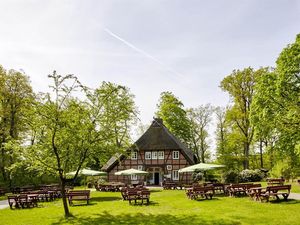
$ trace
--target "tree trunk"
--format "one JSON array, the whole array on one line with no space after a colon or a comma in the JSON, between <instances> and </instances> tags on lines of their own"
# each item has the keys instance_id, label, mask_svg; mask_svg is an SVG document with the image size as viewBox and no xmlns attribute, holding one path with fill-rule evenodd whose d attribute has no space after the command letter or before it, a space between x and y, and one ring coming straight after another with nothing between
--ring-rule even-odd
<instances>
[{"instance_id":1,"label":"tree trunk","mask_svg":"<svg viewBox=\"0 0 300 225\"><path fill-rule=\"evenodd\" d=\"M249 150L250 144L247 142L245 142L244 145L244 159L243 164L244 170L247 169L249 169Z\"/></svg>"},{"instance_id":2,"label":"tree trunk","mask_svg":"<svg viewBox=\"0 0 300 225\"><path fill-rule=\"evenodd\" d=\"M263 168L263 142L264 141L260 140L260 147L259 145L260 151L260 167Z\"/></svg>"},{"instance_id":3,"label":"tree trunk","mask_svg":"<svg viewBox=\"0 0 300 225\"><path fill-rule=\"evenodd\" d=\"M65 179L60 175L61 186L61 190L63 205L64 207L65 217L70 217L71 215L69 211L67 200L67 198L65 188L66 184L65 186L66 182L65 184Z\"/></svg>"}]
</instances>

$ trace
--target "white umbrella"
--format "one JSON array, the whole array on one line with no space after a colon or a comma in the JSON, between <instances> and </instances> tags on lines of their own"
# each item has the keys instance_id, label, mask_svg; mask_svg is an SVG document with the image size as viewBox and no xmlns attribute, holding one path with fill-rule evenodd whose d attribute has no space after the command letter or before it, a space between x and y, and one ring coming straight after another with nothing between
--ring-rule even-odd
<instances>
[{"instance_id":1,"label":"white umbrella","mask_svg":"<svg viewBox=\"0 0 300 225\"><path fill-rule=\"evenodd\" d=\"M87 169L83 169L79 171L78 174L78 175L91 176L100 176L107 175L107 173L102 171L98 171ZM73 171L65 174L68 176L73 176L75 175L77 171ZM84 181L84 186L86 186L86 177Z\"/></svg>"},{"instance_id":2,"label":"white umbrella","mask_svg":"<svg viewBox=\"0 0 300 225\"><path fill-rule=\"evenodd\" d=\"M121 171L115 172L115 175L144 175L148 174L148 172L140 170L132 169L133 168Z\"/></svg>"},{"instance_id":3,"label":"white umbrella","mask_svg":"<svg viewBox=\"0 0 300 225\"><path fill-rule=\"evenodd\" d=\"M79 171L78 174L78 175L93 176L97 176L106 175L107 173L102 171L98 171L87 169L83 169ZM74 176L75 175L77 171L73 171L73 172L66 173L66 175L70 176Z\"/></svg>"},{"instance_id":4,"label":"white umbrella","mask_svg":"<svg viewBox=\"0 0 300 225\"><path fill-rule=\"evenodd\" d=\"M212 164L202 163L198 163L200 164L196 164L188 167L183 168L178 171L179 173L188 172L193 172L197 170L204 171L210 170L212 169L225 167L225 165Z\"/></svg>"}]
</instances>

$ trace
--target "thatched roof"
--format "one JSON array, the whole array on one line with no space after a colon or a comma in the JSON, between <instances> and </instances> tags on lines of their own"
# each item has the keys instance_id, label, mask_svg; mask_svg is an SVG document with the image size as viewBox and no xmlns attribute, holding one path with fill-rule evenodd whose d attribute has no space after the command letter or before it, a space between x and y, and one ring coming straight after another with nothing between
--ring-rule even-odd
<instances>
[{"instance_id":1,"label":"thatched roof","mask_svg":"<svg viewBox=\"0 0 300 225\"><path fill-rule=\"evenodd\" d=\"M194 158L194 153L183 143L170 132L163 124L162 119L154 119L151 125L148 129L135 143L132 148L132 150L159 150L182 150L182 153L191 165L195 163ZM102 169L104 170L108 170L120 160L121 155L113 156Z\"/></svg>"}]
</instances>

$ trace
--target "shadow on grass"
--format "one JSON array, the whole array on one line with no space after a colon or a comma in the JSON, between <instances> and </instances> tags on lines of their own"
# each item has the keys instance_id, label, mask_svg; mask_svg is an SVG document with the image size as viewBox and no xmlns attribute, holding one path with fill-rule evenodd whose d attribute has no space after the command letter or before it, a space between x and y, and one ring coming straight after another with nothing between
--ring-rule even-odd
<instances>
[{"instance_id":1,"label":"shadow on grass","mask_svg":"<svg viewBox=\"0 0 300 225\"><path fill-rule=\"evenodd\" d=\"M201 215L197 216L198 217L188 215L184 215L176 216L168 214L125 214L113 215L108 212L104 212L100 214L93 215L92 214L93 218L89 217L74 217L67 219L63 219L51 224L54 225L58 225L66 222L73 225L79 225L107 224L111 224L132 225L137 224L158 225L156 224L165 225L179 224L184 225L200 225L198 224L205 225L240 225L241 223L237 221L231 220L231 221L220 219L207 219L201 218Z\"/></svg>"},{"instance_id":2,"label":"shadow on grass","mask_svg":"<svg viewBox=\"0 0 300 225\"><path fill-rule=\"evenodd\" d=\"M91 202L100 202L109 201L113 201L122 200L122 199L121 195L120 197L112 196L107 197L109 196L105 197L93 197L91 198Z\"/></svg>"},{"instance_id":3,"label":"shadow on grass","mask_svg":"<svg viewBox=\"0 0 300 225\"><path fill-rule=\"evenodd\" d=\"M199 198L201 197L197 198L196 197L195 201L200 201L198 202L207 201L212 201L221 200L219 198L215 197L211 198L213 199Z\"/></svg>"},{"instance_id":4,"label":"shadow on grass","mask_svg":"<svg viewBox=\"0 0 300 225\"><path fill-rule=\"evenodd\" d=\"M150 206L158 206L159 204L159 203L152 201L150 201L147 205L144 201L143 205L141 200L138 200L135 204L133 200L131 203L131 204L127 201L129 205L134 206L147 206L145 207Z\"/></svg>"}]
</instances>

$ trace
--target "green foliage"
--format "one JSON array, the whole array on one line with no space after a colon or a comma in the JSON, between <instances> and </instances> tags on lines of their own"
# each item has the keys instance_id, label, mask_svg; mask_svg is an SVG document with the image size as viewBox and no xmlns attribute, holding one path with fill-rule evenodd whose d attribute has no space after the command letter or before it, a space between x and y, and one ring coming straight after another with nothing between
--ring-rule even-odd
<instances>
[{"instance_id":1,"label":"green foliage","mask_svg":"<svg viewBox=\"0 0 300 225\"><path fill-rule=\"evenodd\" d=\"M209 136L208 132L209 126L212 120L212 115L214 110L212 106L209 104L206 105L197 107L198 108L191 108L187 110L187 116L190 123L190 128L191 134L189 142L188 142L190 147L194 152L196 155L199 162L203 162L204 163L209 157L209 139L208 141Z\"/></svg>"},{"instance_id":2,"label":"green foliage","mask_svg":"<svg viewBox=\"0 0 300 225\"><path fill-rule=\"evenodd\" d=\"M226 77L222 80L221 85L222 90L228 92L231 98L232 98L233 104L231 108L227 110L226 115L227 119L233 122L236 127L235 127L240 134L242 138L243 146L243 165L244 169L249 169L249 158L250 146L252 142L254 133L254 128L252 124L250 124L250 111L251 107L252 99L254 95L254 87L258 79L264 71L266 69L260 69L256 71L250 67L243 70L234 70L230 75Z\"/></svg>"},{"instance_id":3,"label":"green foliage","mask_svg":"<svg viewBox=\"0 0 300 225\"><path fill-rule=\"evenodd\" d=\"M182 102L170 92L162 92L160 98L159 102L157 106L158 110L157 110L156 114L159 118L163 119L164 125L177 137L182 141L186 143L189 143L191 136L190 125L185 109L184 111L184 106Z\"/></svg>"},{"instance_id":4,"label":"green foliage","mask_svg":"<svg viewBox=\"0 0 300 225\"><path fill-rule=\"evenodd\" d=\"M0 174L1 172L0 179L8 186L12 186L11 173L11 168L16 166L14 164L18 162L18 155L16 150L22 142L26 136L27 130L27 122L29 117L30 111L34 97L28 76L21 72L13 70L6 71L1 65L0 67Z\"/></svg>"},{"instance_id":5,"label":"green foliage","mask_svg":"<svg viewBox=\"0 0 300 225\"><path fill-rule=\"evenodd\" d=\"M256 137L257 140L263 141L265 147L265 151L270 157L270 167L275 166L272 170L274 174L278 174L283 173L287 176L296 176L297 171L293 168L298 168L300 161L299 153L297 147L300 141L300 131L299 127L300 123L300 80L299 76L300 70L300 38L299 34L296 39L295 43L288 45L281 53L276 62L276 69L267 71L259 79L255 88L255 94L251 108L251 121L255 126L257 130ZM289 163L282 163L285 161Z\"/></svg>"},{"instance_id":6,"label":"green foliage","mask_svg":"<svg viewBox=\"0 0 300 225\"><path fill-rule=\"evenodd\" d=\"M239 172L235 170L227 170L223 175L224 182L227 183L238 183Z\"/></svg>"},{"instance_id":7,"label":"green foliage","mask_svg":"<svg viewBox=\"0 0 300 225\"><path fill-rule=\"evenodd\" d=\"M239 173L238 179L240 183L253 182L257 182L262 180L264 176L264 175L260 170L256 169L257 170L244 170Z\"/></svg>"}]
</instances>

